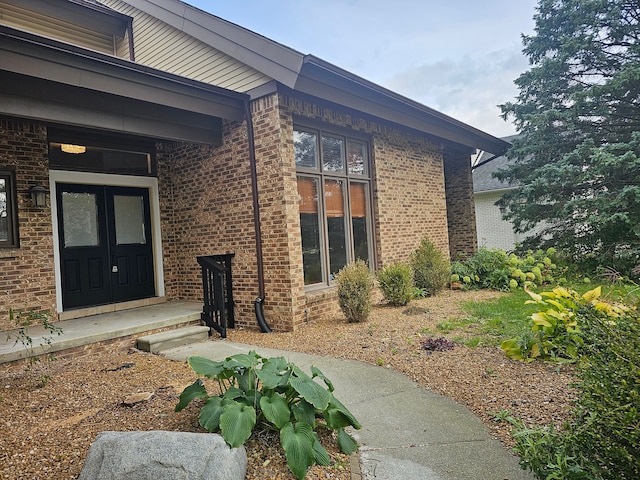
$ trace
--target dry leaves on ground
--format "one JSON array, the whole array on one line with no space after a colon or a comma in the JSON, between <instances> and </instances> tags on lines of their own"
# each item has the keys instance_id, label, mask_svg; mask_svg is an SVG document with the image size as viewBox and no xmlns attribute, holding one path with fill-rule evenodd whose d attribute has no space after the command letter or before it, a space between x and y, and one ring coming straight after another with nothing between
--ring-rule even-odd
<instances>
[{"instance_id":1,"label":"dry leaves on ground","mask_svg":"<svg viewBox=\"0 0 640 480\"><path fill-rule=\"evenodd\" d=\"M132 350L128 352L109 351L91 356L40 363L30 373L16 365L0 365L0 478L56 480L77 478L89 446L100 431L162 430L201 431L197 420L198 410L193 405L180 413L173 412L182 388L192 383L195 377L186 364ZM508 426L493 420L493 413L506 410L530 424L561 423L567 416L571 395L569 384L572 380L571 370L560 370L541 364L524 364L510 360L494 347L469 348L461 345L443 352L428 353L419 347L427 329L433 331L437 323L463 315L460 302L494 298L499 293L448 291L435 297L412 302L411 308L378 306L367 323L349 324L340 317L304 326L293 333L262 334L253 330L230 330L228 340L269 347L359 360L384 368L394 368L424 387L451 397L477 414L507 447L512 444ZM247 479L293 479L277 441L273 436L263 433L254 435L246 445L249 459ZM312 467L307 479L350 479L349 459L339 452L330 434L323 433L322 442L328 449L333 461L330 467ZM152 393L147 400L129 405L124 401L133 394ZM467 331L455 332L456 338L475 334L471 325ZM41 386L39 375L45 375L46 382Z\"/></svg>"}]
</instances>

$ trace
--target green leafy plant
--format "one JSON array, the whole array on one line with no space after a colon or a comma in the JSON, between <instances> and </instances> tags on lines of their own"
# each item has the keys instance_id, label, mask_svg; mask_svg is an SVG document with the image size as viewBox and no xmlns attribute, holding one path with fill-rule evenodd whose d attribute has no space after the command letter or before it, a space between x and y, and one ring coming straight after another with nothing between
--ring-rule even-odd
<instances>
[{"instance_id":1,"label":"green leafy plant","mask_svg":"<svg viewBox=\"0 0 640 480\"><path fill-rule=\"evenodd\" d=\"M571 480L584 479L606 480L611 479L640 479L640 431L637 427L640 423L640 318L636 310L595 301L580 309L577 314L584 339L580 360L577 364L576 396L571 420L560 429L550 426L527 427L521 420L510 421L514 426L515 451L520 458L521 466L534 472L538 478Z\"/></svg>"},{"instance_id":2,"label":"green leafy plant","mask_svg":"<svg viewBox=\"0 0 640 480\"><path fill-rule=\"evenodd\" d=\"M519 256L514 253L507 254L504 250L481 247L476 254L461 261L454 262L451 267L452 275L462 280L461 287L467 289L487 288L496 290L511 291L523 288L534 288L541 285L555 283L559 274L566 272L566 266L559 266L560 261L554 248L534 251L530 250Z\"/></svg>"},{"instance_id":3,"label":"green leafy plant","mask_svg":"<svg viewBox=\"0 0 640 480\"><path fill-rule=\"evenodd\" d=\"M20 344L24 347L28 361L27 371L37 379L37 386L44 386L51 378L45 369L40 368L36 369L36 364L40 363L40 358L34 349L33 340L30 333L30 329L34 326L41 325L48 334L42 336L40 346L43 353L46 353L46 346L51 345L54 335L62 335L63 330L52 322L52 314L47 311L26 310L20 311L16 311L10 308L9 313L10 322L18 328L7 331L7 340L14 339L14 345ZM54 356L50 355L47 358L48 361L54 360Z\"/></svg>"},{"instance_id":4,"label":"green leafy plant","mask_svg":"<svg viewBox=\"0 0 640 480\"><path fill-rule=\"evenodd\" d=\"M386 300L393 306L402 306L406 305L414 298L413 275L413 270L408 264L402 263L395 263L382 268L377 274L379 286Z\"/></svg>"},{"instance_id":5,"label":"green leafy plant","mask_svg":"<svg viewBox=\"0 0 640 480\"><path fill-rule=\"evenodd\" d=\"M449 283L451 276L450 265L448 260L443 254L426 236L411 256L410 264L414 272L414 284L418 289L422 289L428 296L432 296L444 288Z\"/></svg>"},{"instance_id":6,"label":"green leafy plant","mask_svg":"<svg viewBox=\"0 0 640 480\"><path fill-rule=\"evenodd\" d=\"M371 297L374 285L373 276L365 262L361 260L349 264L339 271L336 277L339 304L349 323L367 321L372 308L372 301Z\"/></svg>"},{"instance_id":7,"label":"green leafy plant","mask_svg":"<svg viewBox=\"0 0 640 480\"><path fill-rule=\"evenodd\" d=\"M532 361L537 359L551 361L575 362L578 358L584 341L579 321L581 311L589 307L594 308L613 319L629 311L628 307L601 300L602 288L598 287L581 295L573 290L562 287L556 287L550 292L543 292L539 294L527 291L531 299L524 303L538 305L540 310L531 315L531 332L520 337L502 342L501 347L508 357L518 360Z\"/></svg>"},{"instance_id":8,"label":"green leafy plant","mask_svg":"<svg viewBox=\"0 0 640 480\"><path fill-rule=\"evenodd\" d=\"M175 410L180 411L197 398L206 400L199 414L199 424L209 432L219 432L231 447L237 447L243 444L256 428L277 431L290 469L298 479L303 479L312 464L329 465L330 459L315 430L320 427L337 431L337 442L343 453L352 454L357 448L357 443L344 431L346 427L361 428L360 424L344 405L335 398L333 384L320 370L312 366L310 376L282 357L265 358L252 351L247 354L238 354L227 358L223 361L214 361L200 357L190 357L188 362L195 373L214 380L222 393L218 395L209 395L203 381L199 378L182 392ZM323 381L324 386L313 379Z\"/></svg>"}]
</instances>

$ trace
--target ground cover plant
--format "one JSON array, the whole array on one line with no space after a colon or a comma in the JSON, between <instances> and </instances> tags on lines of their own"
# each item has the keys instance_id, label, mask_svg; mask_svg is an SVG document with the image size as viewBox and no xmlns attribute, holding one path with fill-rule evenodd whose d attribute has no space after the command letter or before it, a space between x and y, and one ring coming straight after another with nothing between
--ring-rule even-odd
<instances>
[{"instance_id":1,"label":"ground cover plant","mask_svg":"<svg viewBox=\"0 0 640 480\"><path fill-rule=\"evenodd\" d=\"M210 395L201 379L197 380L183 391L174 410L181 411L197 398L207 400L200 411L199 424L209 432L219 432L231 447L238 447L248 440L254 429L277 430L290 469L299 480L304 478L309 467L314 464L325 465L330 464L330 457L320 441L315 429L324 428L337 431L337 443L345 454L352 454L357 448L357 443L344 431L346 427L361 428L359 423L344 405L335 398L333 383L318 369L311 366L311 377L283 357L265 358L252 351L247 354L238 354L221 361L214 361L200 357L192 357L187 361L195 373L215 381L222 393ZM316 377L322 381L326 388L314 381Z\"/></svg>"}]
</instances>

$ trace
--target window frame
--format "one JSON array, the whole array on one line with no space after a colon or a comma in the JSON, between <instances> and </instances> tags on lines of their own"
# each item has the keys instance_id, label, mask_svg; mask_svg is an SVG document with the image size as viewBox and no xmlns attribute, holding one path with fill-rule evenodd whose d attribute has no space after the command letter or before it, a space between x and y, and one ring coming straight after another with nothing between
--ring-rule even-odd
<instances>
[{"instance_id":1,"label":"window frame","mask_svg":"<svg viewBox=\"0 0 640 480\"><path fill-rule=\"evenodd\" d=\"M0 248L19 248L19 227L18 214L17 197L16 176L14 170L0 169L0 179L5 180L6 184L6 202L7 234L7 240L0 240Z\"/></svg>"},{"instance_id":2,"label":"window frame","mask_svg":"<svg viewBox=\"0 0 640 480\"><path fill-rule=\"evenodd\" d=\"M321 282L305 284L305 290L311 290L325 288L334 284L330 267L331 261L329 251L329 235L326 198L326 181L341 181L344 187L343 198L346 251L346 264L355 260L353 213L351 190L353 183L364 185L365 196L366 232L368 248L367 256L370 268L375 268L375 240L373 226L373 184L371 158L371 142L369 137L355 132L345 132L337 128L327 128L323 126L310 126L306 124L294 123L293 131L307 133L316 135L315 144L317 158L315 167L301 167L296 164L296 181L301 178L315 179L319 188L317 194L319 233ZM323 136L342 139L342 147L343 171L324 170ZM364 168L362 173L350 173L348 154L350 141L364 145Z\"/></svg>"}]
</instances>

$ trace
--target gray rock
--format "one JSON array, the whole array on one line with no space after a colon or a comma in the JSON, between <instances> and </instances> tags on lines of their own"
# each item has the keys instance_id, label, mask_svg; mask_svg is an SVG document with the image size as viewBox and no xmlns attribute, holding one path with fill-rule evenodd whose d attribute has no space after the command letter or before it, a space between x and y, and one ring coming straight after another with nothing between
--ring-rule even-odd
<instances>
[{"instance_id":1,"label":"gray rock","mask_svg":"<svg viewBox=\"0 0 640 480\"><path fill-rule=\"evenodd\" d=\"M90 448L78 480L243 480L246 474L247 460L245 447L231 449L221 436L217 434L159 431L135 432L101 432Z\"/></svg>"}]
</instances>

